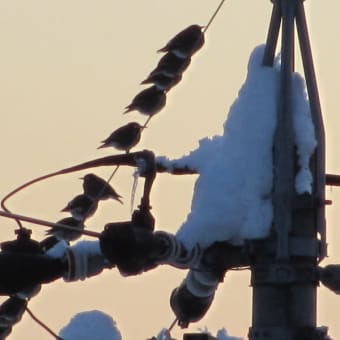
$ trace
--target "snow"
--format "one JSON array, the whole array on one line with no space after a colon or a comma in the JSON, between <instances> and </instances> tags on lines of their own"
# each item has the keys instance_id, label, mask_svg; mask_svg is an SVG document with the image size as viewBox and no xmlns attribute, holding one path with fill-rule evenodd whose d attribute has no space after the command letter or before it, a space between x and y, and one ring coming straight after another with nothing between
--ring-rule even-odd
<instances>
[{"instance_id":1,"label":"snow","mask_svg":"<svg viewBox=\"0 0 340 340\"><path fill-rule=\"evenodd\" d=\"M225 328L222 328L222 329L218 331L216 336L217 340L242 340L242 338L235 337L231 336L229 336Z\"/></svg>"},{"instance_id":2,"label":"snow","mask_svg":"<svg viewBox=\"0 0 340 340\"><path fill-rule=\"evenodd\" d=\"M271 196L273 177L272 145L276 127L280 69L279 61L272 67L262 66L264 44L255 48L249 60L247 78L229 112L225 123L223 135L200 140L198 148L187 155L175 160L168 160L165 156L156 159L170 170L174 167L187 167L197 170L199 176L195 184L191 210L186 219L177 232L177 237L189 250L197 243L205 247L216 241L228 240L235 244L242 243L244 239L256 239L266 237L270 230L273 214ZM293 74L293 90L294 132L300 169L296 177L295 186L297 193L310 193L312 189L312 178L309 168L309 161L316 145L313 125L303 79L297 74Z\"/></svg>"},{"instance_id":3,"label":"snow","mask_svg":"<svg viewBox=\"0 0 340 340\"><path fill-rule=\"evenodd\" d=\"M66 340L90 340L94 339L109 340L122 340L122 336L117 327L115 322L110 316L100 311L95 310L91 311L81 312L75 315L65 327L61 329L59 336ZM217 340L242 340L241 338L229 336L225 328L221 328L216 335ZM172 340L171 335L167 329L162 329L157 336L155 340ZM203 332L210 334L207 330Z\"/></svg>"},{"instance_id":4,"label":"snow","mask_svg":"<svg viewBox=\"0 0 340 340\"><path fill-rule=\"evenodd\" d=\"M293 77L293 102L294 112L293 119L295 138L296 146L297 144L298 161L300 169L295 180L295 189L298 194L312 193L312 175L309 166L310 158L316 148L317 142L316 140L314 126L312 122L308 98L305 88L305 81L299 74L295 73Z\"/></svg>"},{"instance_id":5,"label":"snow","mask_svg":"<svg viewBox=\"0 0 340 340\"><path fill-rule=\"evenodd\" d=\"M59 336L66 340L91 340L95 339L108 340L122 340L121 335L116 325L115 321L109 316L101 311L94 310L79 313L75 315L65 327L60 331Z\"/></svg>"}]
</instances>

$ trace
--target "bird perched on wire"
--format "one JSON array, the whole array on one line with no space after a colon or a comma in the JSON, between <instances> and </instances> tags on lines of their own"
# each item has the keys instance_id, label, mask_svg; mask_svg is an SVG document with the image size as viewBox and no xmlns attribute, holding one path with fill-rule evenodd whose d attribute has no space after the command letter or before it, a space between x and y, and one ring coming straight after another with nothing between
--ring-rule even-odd
<instances>
[{"instance_id":1,"label":"bird perched on wire","mask_svg":"<svg viewBox=\"0 0 340 340\"><path fill-rule=\"evenodd\" d=\"M160 74L173 78L181 74L187 69L190 64L191 61L190 56L185 58L177 57L174 53L170 52L165 54L159 61L155 69L150 73L149 77L152 76Z\"/></svg>"},{"instance_id":2,"label":"bird perched on wire","mask_svg":"<svg viewBox=\"0 0 340 340\"><path fill-rule=\"evenodd\" d=\"M195 25L191 25L177 34L162 48L156 52L172 52L177 56L181 58L185 58L190 57L202 47L204 43L204 34L202 30L205 26Z\"/></svg>"},{"instance_id":3,"label":"bird perched on wire","mask_svg":"<svg viewBox=\"0 0 340 340\"><path fill-rule=\"evenodd\" d=\"M159 112L166 104L166 95L164 91L159 89L157 86L152 86L137 94L129 105L125 109L124 114L134 110L136 110L145 115L152 116Z\"/></svg>"},{"instance_id":4,"label":"bird perched on wire","mask_svg":"<svg viewBox=\"0 0 340 340\"><path fill-rule=\"evenodd\" d=\"M83 221L87 218L88 218L94 214L96 210L98 205L98 201L84 194L79 194L81 195L78 195L69 202L66 206L66 207L61 210L63 212L70 212L73 218L77 219L75 220Z\"/></svg>"},{"instance_id":5,"label":"bird perched on wire","mask_svg":"<svg viewBox=\"0 0 340 340\"><path fill-rule=\"evenodd\" d=\"M130 149L136 145L140 141L143 128L143 126L136 122L131 122L115 130L109 137L102 141L102 145L98 147L98 149L106 147L114 147L119 150L123 150L129 153Z\"/></svg>"},{"instance_id":6,"label":"bird perched on wire","mask_svg":"<svg viewBox=\"0 0 340 340\"><path fill-rule=\"evenodd\" d=\"M165 75L167 74L160 73L156 73L152 75L149 75L146 79L141 82L141 84L147 84L152 83L157 87L162 90L166 92L170 91L169 90L180 82L182 78L182 74L177 74L172 77Z\"/></svg>"},{"instance_id":7,"label":"bird perched on wire","mask_svg":"<svg viewBox=\"0 0 340 340\"><path fill-rule=\"evenodd\" d=\"M59 227L53 227L49 229L46 233L47 235L51 235L55 237L59 240L63 240L67 242L76 240L77 239L82 235L82 231L85 227L82 221L78 220L73 217L69 217L62 219L55 223L57 224L66 225L64 226L72 227L74 230L58 228Z\"/></svg>"},{"instance_id":8,"label":"bird perched on wire","mask_svg":"<svg viewBox=\"0 0 340 340\"><path fill-rule=\"evenodd\" d=\"M94 200L105 200L111 198L118 201L123 204L121 197L112 187L107 181L92 173L86 175L82 178L83 180L83 186L84 194L93 199Z\"/></svg>"}]
</instances>

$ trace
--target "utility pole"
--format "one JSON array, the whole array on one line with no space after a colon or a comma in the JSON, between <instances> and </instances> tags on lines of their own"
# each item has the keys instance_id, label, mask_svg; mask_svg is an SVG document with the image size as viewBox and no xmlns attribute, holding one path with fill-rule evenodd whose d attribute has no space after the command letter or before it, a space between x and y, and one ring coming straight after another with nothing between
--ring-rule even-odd
<instances>
[{"instance_id":1,"label":"utility pole","mask_svg":"<svg viewBox=\"0 0 340 340\"><path fill-rule=\"evenodd\" d=\"M269 238L263 241L254 242L253 264L251 266L251 281L253 288L253 309L252 326L249 331L249 340L277 340L326 339L326 334L316 327L316 315L317 305L316 292L318 284L318 264L326 255L325 222L325 143L323 123L304 9L303 0L272 0L273 8L263 61L264 66L272 66L279 33L281 27L281 56L280 87L278 107L278 117L273 149L274 164L273 202L274 216L272 232ZM292 102L292 75L294 71L294 60L295 46L294 37L295 29L294 22L296 25L311 111L317 142L317 146L310 165L313 176L313 194L297 195L294 184L296 173L296 154L294 140Z\"/></svg>"}]
</instances>

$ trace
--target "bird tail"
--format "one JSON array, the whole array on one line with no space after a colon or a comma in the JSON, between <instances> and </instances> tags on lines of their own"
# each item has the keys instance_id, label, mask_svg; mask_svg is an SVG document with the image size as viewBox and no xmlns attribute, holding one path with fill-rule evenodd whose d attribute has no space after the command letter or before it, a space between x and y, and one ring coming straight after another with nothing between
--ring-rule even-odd
<instances>
[{"instance_id":1,"label":"bird tail","mask_svg":"<svg viewBox=\"0 0 340 340\"><path fill-rule=\"evenodd\" d=\"M157 49L157 53L167 52L168 50L167 46L164 46L164 47L158 50Z\"/></svg>"},{"instance_id":2,"label":"bird tail","mask_svg":"<svg viewBox=\"0 0 340 340\"><path fill-rule=\"evenodd\" d=\"M109 146L106 144L105 143L104 141L102 142L103 144L96 148L99 149L104 148Z\"/></svg>"},{"instance_id":3,"label":"bird tail","mask_svg":"<svg viewBox=\"0 0 340 340\"><path fill-rule=\"evenodd\" d=\"M148 76L147 78L140 83L141 84L148 84L153 82L149 79L149 78Z\"/></svg>"},{"instance_id":4,"label":"bird tail","mask_svg":"<svg viewBox=\"0 0 340 340\"><path fill-rule=\"evenodd\" d=\"M115 198L116 200L122 204L124 204L121 198L123 197L119 195L116 197Z\"/></svg>"},{"instance_id":5,"label":"bird tail","mask_svg":"<svg viewBox=\"0 0 340 340\"><path fill-rule=\"evenodd\" d=\"M122 113L125 114L134 110L130 105L126 107L125 106L125 111Z\"/></svg>"}]
</instances>

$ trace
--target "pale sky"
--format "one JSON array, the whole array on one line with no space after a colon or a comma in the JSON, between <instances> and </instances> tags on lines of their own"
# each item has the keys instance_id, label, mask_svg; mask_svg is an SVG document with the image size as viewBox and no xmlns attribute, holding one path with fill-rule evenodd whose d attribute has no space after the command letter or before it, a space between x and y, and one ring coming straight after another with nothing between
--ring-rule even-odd
<instances>
[{"instance_id":1,"label":"pale sky","mask_svg":"<svg viewBox=\"0 0 340 340\"><path fill-rule=\"evenodd\" d=\"M34 177L95 158L118 153L112 149L96 150L101 141L117 128L131 120L145 121L145 117L137 113L122 114L124 108L143 87L138 85L156 65L161 56L155 52L176 33L191 24L206 24L220 1L186 0L161 1L157 0L134 1L130 0L101 1L79 0L12 0L0 2L0 95L2 162L2 174L0 182L0 196ZM265 42L272 6L270 0L228 0L206 34L206 44L194 57L182 80L169 94L166 108L153 118L136 150L147 148L158 154L177 158L195 148L200 138L221 133L226 114L246 76L249 55L255 46ZM161 328L169 326L174 317L168 303L171 290L180 284L186 273L167 267L162 267L136 277L122 278L114 269L81 283L65 283L61 280L45 286L28 306L57 333L76 312L97 309L109 314L115 320L125 340L145 339L157 334ZM340 173L340 162L336 157L337 127L340 123L337 114L340 49L338 43L340 37L339 2L335 0L322 1L306 0L305 4L327 136L327 173ZM189 328L190 332L206 326L214 332L224 326L231 335L246 337L251 321L251 291L248 272L227 273L224 283L219 287L213 305L205 318ZM81 192L81 173L75 173L38 184L15 197L7 203L14 212L54 221L66 217L60 211L70 199ZM158 175L151 197L157 228L175 233L189 212L194 178L172 177L168 175ZM101 231L104 224L113 221L130 219L130 194L133 169L120 169L112 183L125 200L125 206L112 203L102 204L96 216L87 223L89 230ZM330 326L330 335L335 339L340 338L340 327L338 323L339 298L322 287L319 291L318 325ZM327 207L329 257L324 263L339 263L340 253L336 246L340 236L336 223L339 216L336 209L340 202L340 188L327 189L327 198L333 201L333 207ZM9 339L16 340L31 338L46 340L52 338L26 315L22 321L16 325ZM1 242L14 238L15 223L2 218ZM41 239L44 231L40 226L32 226L33 237ZM108 178L111 168L95 169L98 175ZM172 335L180 340L184 331L176 328Z\"/></svg>"}]
</instances>

